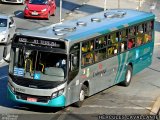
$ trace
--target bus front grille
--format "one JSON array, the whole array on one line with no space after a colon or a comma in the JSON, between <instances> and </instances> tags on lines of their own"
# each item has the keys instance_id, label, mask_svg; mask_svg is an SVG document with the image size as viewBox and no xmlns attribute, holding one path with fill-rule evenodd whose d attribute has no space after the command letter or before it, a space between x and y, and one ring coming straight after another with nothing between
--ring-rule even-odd
<instances>
[{"instance_id":1,"label":"bus front grille","mask_svg":"<svg viewBox=\"0 0 160 120\"><path fill-rule=\"evenodd\" d=\"M28 98L32 98L37 100L34 102L38 102L49 103L47 102L51 99L50 98L49 96L38 96L25 94L16 92L16 95L17 99L26 100L28 101Z\"/></svg>"}]
</instances>

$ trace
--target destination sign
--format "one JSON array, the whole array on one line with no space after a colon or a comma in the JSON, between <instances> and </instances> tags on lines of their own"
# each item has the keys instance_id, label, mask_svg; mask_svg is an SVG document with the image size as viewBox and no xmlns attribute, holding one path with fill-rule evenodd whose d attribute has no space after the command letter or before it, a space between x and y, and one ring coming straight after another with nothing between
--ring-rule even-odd
<instances>
[{"instance_id":1,"label":"destination sign","mask_svg":"<svg viewBox=\"0 0 160 120\"><path fill-rule=\"evenodd\" d=\"M30 44L34 45L47 46L56 48L60 48L65 49L65 43L62 41L57 41L49 40L38 38L32 38L28 37L30 38L22 37L17 37L15 41L15 42L23 44Z\"/></svg>"}]
</instances>

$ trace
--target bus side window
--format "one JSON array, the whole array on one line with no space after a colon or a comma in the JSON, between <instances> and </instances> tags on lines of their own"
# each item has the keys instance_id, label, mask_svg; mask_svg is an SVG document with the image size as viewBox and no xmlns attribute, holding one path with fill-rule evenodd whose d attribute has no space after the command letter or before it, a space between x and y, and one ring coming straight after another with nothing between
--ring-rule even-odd
<instances>
[{"instance_id":1,"label":"bus side window","mask_svg":"<svg viewBox=\"0 0 160 120\"><path fill-rule=\"evenodd\" d=\"M108 40L108 45L111 45L112 44L111 39L111 35L108 35L108 37L107 42Z\"/></svg>"},{"instance_id":2,"label":"bus side window","mask_svg":"<svg viewBox=\"0 0 160 120\"><path fill-rule=\"evenodd\" d=\"M136 35L136 27L132 27L128 29L128 37L131 37Z\"/></svg>"},{"instance_id":3,"label":"bus side window","mask_svg":"<svg viewBox=\"0 0 160 120\"><path fill-rule=\"evenodd\" d=\"M92 40L85 42L82 43L82 53L89 52L93 50L94 48L94 41Z\"/></svg>"},{"instance_id":4,"label":"bus side window","mask_svg":"<svg viewBox=\"0 0 160 120\"><path fill-rule=\"evenodd\" d=\"M111 42L112 44L118 42L118 33L115 33L111 34Z\"/></svg>"},{"instance_id":5,"label":"bus side window","mask_svg":"<svg viewBox=\"0 0 160 120\"><path fill-rule=\"evenodd\" d=\"M82 55L82 57L81 62L82 60L82 66L87 66L85 65L93 64L94 60L93 55L93 53L88 53L84 55Z\"/></svg>"},{"instance_id":6,"label":"bus side window","mask_svg":"<svg viewBox=\"0 0 160 120\"><path fill-rule=\"evenodd\" d=\"M102 47L106 46L106 37L104 35L103 37L97 38L95 41L95 48L97 49L104 48Z\"/></svg>"}]
</instances>

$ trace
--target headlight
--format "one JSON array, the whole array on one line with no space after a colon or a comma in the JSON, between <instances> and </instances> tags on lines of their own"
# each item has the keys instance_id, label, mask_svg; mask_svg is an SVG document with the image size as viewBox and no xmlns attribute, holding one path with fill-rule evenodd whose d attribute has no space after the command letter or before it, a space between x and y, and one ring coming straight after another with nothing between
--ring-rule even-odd
<instances>
[{"instance_id":1,"label":"headlight","mask_svg":"<svg viewBox=\"0 0 160 120\"><path fill-rule=\"evenodd\" d=\"M41 10L41 12L43 12L47 11L46 7L45 9Z\"/></svg>"},{"instance_id":2,"label":"headlight","mask_svg":"<svg viewBox=\"0 0 160 120\"><path fill-rule=\"evenodd\" d=\"M55 98L63 94L64 90L64 88L60 90L53 93L52 92L51 98Z\"/></svg>"},{"instance_id":3,"label":"headlight","mask_svg":"<svg viewBox=\"0 0 160 120\"><path fill-rule=\"evenodd\" d=\"M1 35L4 35L8 32L5 31L1 31L3 32L0 32Z\"/></svg>"}]
</instances>

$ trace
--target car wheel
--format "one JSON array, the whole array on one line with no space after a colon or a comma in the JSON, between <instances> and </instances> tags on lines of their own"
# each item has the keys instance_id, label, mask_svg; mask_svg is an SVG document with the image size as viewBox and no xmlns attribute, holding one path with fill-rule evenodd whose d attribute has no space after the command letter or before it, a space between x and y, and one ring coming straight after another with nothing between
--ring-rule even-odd
<instances>
[{"instance_id":1,"label":"car wheel","mask_svg":"<svg viewBox=\"0 0 160 120\"><path fill-rule=\"evenodd\" d=\"M24 18L27 19L27 18L24 14Z\"/></svg>"},{"instance_id":2,"label":"car wheel","mask_svg":"<svg viewBox=\"0 0 160 120\"><path fill-rule=\"evenodd\" d=\"M0 0L0 3L3 4L2 0Z\"/></svg>"},{"instance_id":3,"label":"car wheel","mask_svg":"<svg viewBox=\"0 0 160 120\"><path fill-rule=\"evenodd\" d=\"M50 16L55 16L55 13L57 12L52 12L54 13Z\"/></svg>"},{"instance_id":4,"label":"car wheel","mask_svg":"<svg viewBox=\"0 0 160 120\"><path fill-rule=\"evenodd\" d=\"M74 106L79 107L81 107L83 103L86 96L85 96L88 88L86 87L88 86L82 85L79 95L79 102L78 100L75 104L74 102Z\"/></svg>"},{"instance_id":5,"label":"car wheel","mask_svg":"<svg viewBox=\"0 0 160 120\"><path fill-rule=\"evenodd\" d=\"M126 72L125 79L125 80L120 83L122 85L126 87L129 86L130 82L131 82L132 74L132 69L131 65L128 65Z\"/></svg>"}]
</instances>

